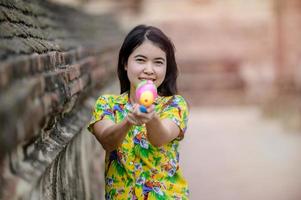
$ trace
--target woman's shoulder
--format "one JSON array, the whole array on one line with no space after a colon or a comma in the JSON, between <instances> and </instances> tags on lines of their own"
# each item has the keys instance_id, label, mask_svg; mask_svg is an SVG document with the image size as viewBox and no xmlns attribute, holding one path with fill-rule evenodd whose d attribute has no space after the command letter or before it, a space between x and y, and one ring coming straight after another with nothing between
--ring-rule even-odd
<instances>
[{"instance_id":1,"label":"woman's shoulder","mask_svg":"<svg viewBox=\"0 0 301 200\"><path fill-rule=\"evenodd\" d=\"M185 98L183 96L179 94L173 96L174 98L174 100L179 101L181 101L186 102Z\"/></svg>"},{"instance_id":2,"label":"woman's shoulder","mask_svg":"<svg viewBox=\"0 0 301 200\"><path fill-rule=\"evenodd\" d=\"M187 104L186 100L185 99L182 95L176 94L177 95L167 96L162 96L158 98L157 103L160 104L169 104L173 103L182 104Z\"/></svg>"}]
</instances>

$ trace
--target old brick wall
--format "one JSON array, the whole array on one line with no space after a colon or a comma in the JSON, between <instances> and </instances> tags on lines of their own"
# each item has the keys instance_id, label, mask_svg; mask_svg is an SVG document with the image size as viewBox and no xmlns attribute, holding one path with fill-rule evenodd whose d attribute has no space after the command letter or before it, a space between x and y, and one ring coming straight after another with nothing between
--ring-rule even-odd
<instances>
[{"instance_id":1,"label":"old brick wall","mask_svg":"<svg viewBox=\"0 0 301 200\"><path fill-rule=\"evenodd\" d=\"M101 199L103 166L101 162L103 151L93 136L86 131L86 126L90 118L95 98L100 94L102 89L110 85L110 81L114 80L117 53L123 34L113 17L109 15L91 16L74 9L45 1L23 0L0 0L0 147L0 199Z\"/></svg>"}]
</instances>

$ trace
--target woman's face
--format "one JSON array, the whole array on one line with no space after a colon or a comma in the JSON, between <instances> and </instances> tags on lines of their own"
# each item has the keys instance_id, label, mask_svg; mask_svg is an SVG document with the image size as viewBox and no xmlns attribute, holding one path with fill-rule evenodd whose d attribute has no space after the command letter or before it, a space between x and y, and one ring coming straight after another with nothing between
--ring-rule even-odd
<instances>
[{"instance_id":1,"label":"woman's face","mask_svg":"<svg viewBox=\"0 0 301 200\"><path fill-rule=\"evenodd\" d=\"M127 75L131 84L131 91L135 89L136 85L143 80L152 80L157 87L161 85L164 80L166 73L167 62L166 59L166 53L153 43L149 40L145 40L142 44L135 49L130 55L128 59L127 65L125 67L126 72L127 70Z\"/></svg>"}]
</instances>

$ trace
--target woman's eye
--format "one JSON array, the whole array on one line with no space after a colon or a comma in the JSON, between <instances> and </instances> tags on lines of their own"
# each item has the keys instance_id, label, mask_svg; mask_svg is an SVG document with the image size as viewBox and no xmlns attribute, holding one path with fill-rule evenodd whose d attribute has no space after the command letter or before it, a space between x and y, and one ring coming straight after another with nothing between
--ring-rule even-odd
<instances>
[{"instance_id":1,"label":"woman's eye","mask_svg":"<svg viewBox=\"0 0 301 200\"><path fill-rule=\"evenodd\" d=\"M144 62L144 59L136 59L136 61L142 63L140 62Z\"/></svg>"},{"instance_id":2,"label":"woman's eye","mask_svg":"<svg viewBox=\"0 0 301 200\"><path fill-rule=\"evenodd\" d=\"M163 62L159 61L155 62L156 65L163 65Z\"/></svg>"}]
</instances>

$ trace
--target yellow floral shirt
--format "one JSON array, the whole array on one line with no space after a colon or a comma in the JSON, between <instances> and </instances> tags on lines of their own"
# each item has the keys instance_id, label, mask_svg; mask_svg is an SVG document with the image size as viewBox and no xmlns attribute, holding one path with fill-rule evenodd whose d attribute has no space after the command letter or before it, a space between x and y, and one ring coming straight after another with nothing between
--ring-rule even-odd
<instances>
[{"instance_id":1,"label":"yellow floral shirt","mask_svg":"<svg viewBox=\"0 0 301 200\"><path fill-rule=\"evenodd\" d=\"M186 102L183 97L179 95L166 97L158 97L154 103L156 111L161 119L168 118L178 125L181 131L180 136L162 147L154 147L147 139L146 134L147 134L145 125L139 126L133 126L128 132L122 144L118 149L106 154L105 163L105 200L117 200L147 199L151 200L156 199L160 199L164 200L171 199L188 199L189 190L188 185L179 168L179 142L183 137L187 127L188 114L188 110ZM96 103L92 119L87 129L92 132L92 127L95 122L104 119L109 119L116 123L121 122L126 116L132 106L129 101L127 92L120 95L103 95L99 97Z\"/></svg>"}]
</instances>

